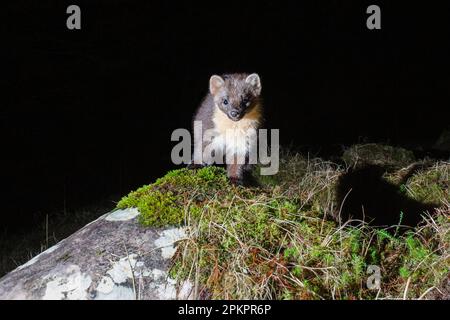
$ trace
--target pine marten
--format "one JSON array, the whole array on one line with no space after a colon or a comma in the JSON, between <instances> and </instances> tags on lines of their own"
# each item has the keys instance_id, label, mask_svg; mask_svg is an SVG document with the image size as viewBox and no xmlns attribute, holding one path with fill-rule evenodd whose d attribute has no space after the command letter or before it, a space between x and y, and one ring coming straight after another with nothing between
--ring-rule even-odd
<instances>
[{"instance_id":1,"label":"pine marten","mask_svg":"<svg viewBox=\"0 0 450 320\"><path fill-rule=\"evenodd\" d=\"M191 167L196 167L220 162L226 164L227 174L233 184L244 184L246 175L251 169L248 159L250 150L255 150L257 139L256 133L262 124L263 119L261 95L261 81L259 75L255 73L251 74L237 73L238 74L212 75L209 81L209 92L203 100L194 116L194 163ZM202 129L200 134L195 135L195 125L201 125Z\"/></svg>"}]
</instances>

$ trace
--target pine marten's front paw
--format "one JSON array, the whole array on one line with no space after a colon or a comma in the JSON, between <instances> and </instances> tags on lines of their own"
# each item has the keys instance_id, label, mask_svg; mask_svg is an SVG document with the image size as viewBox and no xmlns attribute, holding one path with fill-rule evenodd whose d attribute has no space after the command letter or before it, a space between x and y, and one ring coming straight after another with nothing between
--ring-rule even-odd
<instances>
[{"instance_id":1,"label":"pine marten's front paw","mask_svg":"<svg viewBox=\"0 0 450 320\"><path fill-rule=\"evenodd\" d=\"M230 182L234 185L238 186L242 186L245 185L244 181L245 180L239 177L230 177Z\"/></svg>"},{"instance_id":2,"label":"pine marten's front paw","mask_svg":"<svg viewBox=\"0 0 450 320\"><path fill-rule=\"evenodd\" d=\"M200 164L191 163L187 165L187 169L191 170L200 169L206 166L207 165L203 163L201 164Z\"/></svg>"}]
</instances>

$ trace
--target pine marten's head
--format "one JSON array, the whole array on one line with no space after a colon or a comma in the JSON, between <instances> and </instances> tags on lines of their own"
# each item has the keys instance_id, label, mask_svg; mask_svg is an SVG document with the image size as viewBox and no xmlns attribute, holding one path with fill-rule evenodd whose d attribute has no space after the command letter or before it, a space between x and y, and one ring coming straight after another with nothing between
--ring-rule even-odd
<instances>
[{"instance_id":1,"label":"pine marten's head","mask_svg":"<svg viewBox=\"0 0 450 320\"><path fill-rule=\"evenodd\" d=\"M218 108L228 116L228 118L234 121L239 121L248 113L254 109L260 103L261 85L260 77L255 73L251 74L234 74L218 76L219 75L213 75L210 79L210 91Z\"/></svg>"}]
</instances>

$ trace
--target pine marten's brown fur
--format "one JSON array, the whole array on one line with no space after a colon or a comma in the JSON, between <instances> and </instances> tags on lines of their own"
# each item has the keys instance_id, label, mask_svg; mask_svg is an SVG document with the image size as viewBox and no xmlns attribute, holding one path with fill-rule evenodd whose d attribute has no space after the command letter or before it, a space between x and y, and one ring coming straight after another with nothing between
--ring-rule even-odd
<instances>
[{"instance_id":1,"label":"pine marten's brown fur","mask_svg":"<svg viewBox=\"0 0 450 320\"><path fill-rule=\"evenodd\" d=\"M227 166L227 173L233 183L243 183L244 174L250 169L248 162L244 163L235 160L239 157L243 157L248 160L249 151L256 145L256 136L250 136L250 132L259 129L262 123L261 86L260 77L256 74L241 74L214 75L210 78L209 87L209 92L202 102L194 117L194 124L201 121L203 134L194 140L194 163L213 164L213 157L205 157L204 151L206 146L205 139L217 148L223 150L223 154L232 152L232 162L225 156L224 161ZM214 132L210 140L206 139L205 134L207 130ZM196 159L200 154L202 154L202 159Z\"/></svg>"}]
</instances>

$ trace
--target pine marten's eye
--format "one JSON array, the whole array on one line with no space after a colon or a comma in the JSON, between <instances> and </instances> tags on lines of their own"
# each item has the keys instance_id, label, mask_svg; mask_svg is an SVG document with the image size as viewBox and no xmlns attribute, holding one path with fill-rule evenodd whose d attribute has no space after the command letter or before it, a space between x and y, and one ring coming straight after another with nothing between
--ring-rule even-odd
<instances>
[{"instance_id":1,"label":"pine marten's eye","mask_svg":"<svg viewBox=\"0 0 450 320\"><path fill-rule=\"evenodd\" d=\"M248 107L250 104L250 100L248 98L244 98L242 101L242 105Z\"/></svg>"},{"instance_id":2,"label":"pine marten's eye","mask_svg":"<svg viewBox=\"0 0 450 320\"><path fill-rule=\"evenodd\" d=\"M224 105L228 105L228 103L229 103L227 99L224 99L223 102Z\"/></svg>"}]
</instances>

